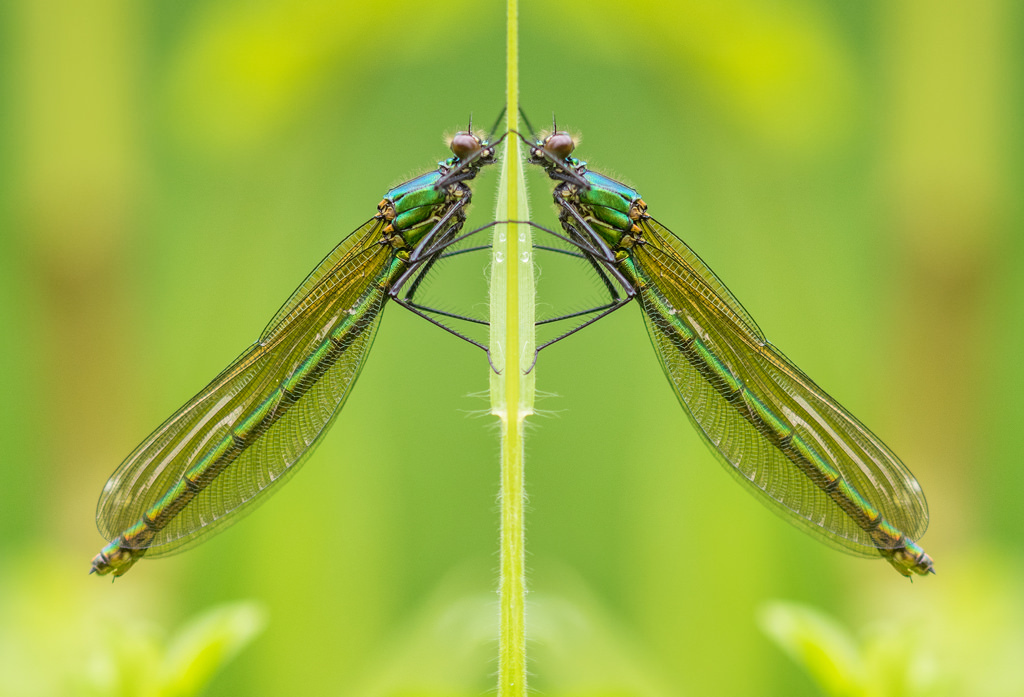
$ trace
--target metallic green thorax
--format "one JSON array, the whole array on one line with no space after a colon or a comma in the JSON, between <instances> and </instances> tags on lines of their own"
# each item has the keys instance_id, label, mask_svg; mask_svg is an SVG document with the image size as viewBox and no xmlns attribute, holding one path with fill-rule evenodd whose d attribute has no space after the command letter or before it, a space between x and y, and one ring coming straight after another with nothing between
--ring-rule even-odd
<instances>
[{"instance_id":1,"label":"metallic green thorax","mask_svg":"<svg viewBox=\"0 0 1024 697\"><path fill-rule=\"evenodd\" d=\"M621 183L586 169L586 162L576 161L578 170L590 188L564 186L562 194L563 198L567 195L592 216L591 226L598 232L611 247L621 246L624 233L630 232L634 226L637 212L646 209L639 193Z\"/></svg>"},{"instance_id":2,"label":"metallic green thorax","mask_svg":"<svg viewBox=\"0 0 1024 697\"><path fill-rule=\"evenodd\" d=\"M414 247L431 228L431 222L435 222L444 211L451 195L448 191L435 188L442 175L441 171L435 171L420 176L389 191L380 205L380 215L392 220L392 225L395 230L403 233L402 240L409 248Z\"/></svg>"},{"instance_id":3,"label":"metallic green thorax","mask_svg":"<svg viewBox=\"0 0 1024 697\"><path fill-rule=\"evenodd\" d=\"M563 227L579 231L583 226L570 210L582 217L586 226L601 237L615 256L606 262L614 265L635 291L647 317L650 330L661 334L663 345L669 345L728 404L733 413L748 423L816 487L826 494L870 539L880 556L886 559L904 576L933 572L931 559L918 545L883 517L879 510L855 489L781 413L754 394L745 384L738 368L731 369L708 345L697 325L691 323L668 299L660 284L674 282L660 273L656 278L639 258L637 252L651 241L647 236L653 222L639 193L621 183L586 169L586 163L575 158L553 156L544 141L533 149L533 162L545 167L557 184L554 194ZM557 132L547 139L558 139L563 153L572 147L567 133ZM811 527L816 521L800 521L804 527ZM719 444L709 441L714 449Z\"/></svg>"},{"instance_id":4,"label":"metallic green thorax","mask_svg":"<svg viewBox=\"0 0 1024 697\"><path fill-rule=\"evenodd\" d=\"M377 269L371 277L358 279L364 289L317 345L296 364L277 378L276 385L255 405L237 419L228 433L183 463L183 470L172 486L147 508L138 521L115 538L92 561L92 572L120 576L145 554L159 534L201 493L310 393L320 380L368 330L372 333L392 287L410 266L410 253L435 227L452 237L462 227L471 192L465 181L472 178L481 166L493 162L493 149L477 139L472 161L465 162L456 156L440 163L438 169L418 177L388 191L371 221L360 229L370 228L376 236L377 252L389 255L389 259L370 268ZM458 134L463 150L473 147L473 134ZM108 483L103 495L107 497L113 484L119 486L118 470ZM321 292L314 288L309 291L309 306L313 306ZM358 365L354 370L346 389L358 373ZM302 301L295 307L306 307Z\"/></svg>"}]
</instances>

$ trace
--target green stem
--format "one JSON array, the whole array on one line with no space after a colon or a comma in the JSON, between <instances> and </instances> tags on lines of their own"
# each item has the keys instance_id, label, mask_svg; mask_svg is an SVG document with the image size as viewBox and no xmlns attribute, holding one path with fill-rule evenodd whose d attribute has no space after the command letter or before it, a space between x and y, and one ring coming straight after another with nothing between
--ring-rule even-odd
<instances>
[{"instance_id":1,"label":"green stem","mask_svg":"<svg viewBox=\"0 0 1024 697\"><path fill-rule=\"evenodd\" d=\"M523 373L533 363L535 298L530 227L524 223L496 226L493 248L491 290L491 360L501 372L491 374L492 412L502 420L501 510L499 668L498 697L526 697L525 567L523 426L525 417L533 413L535 371ZM500 220L529 220L529 214L521 159L519 138L513 133L506 138L496 218ZM518 31L517 0L507 0L508 15L507 52L507 120L509 130L518 129Z\"/></svg>"}]
</instances>

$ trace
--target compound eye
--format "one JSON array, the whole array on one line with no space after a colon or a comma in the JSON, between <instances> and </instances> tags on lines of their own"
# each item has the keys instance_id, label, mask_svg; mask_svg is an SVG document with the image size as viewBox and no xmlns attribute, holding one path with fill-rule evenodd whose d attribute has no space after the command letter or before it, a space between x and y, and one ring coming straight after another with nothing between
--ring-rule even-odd
<instances>
[{"instance_id":1,"label":"compound eye","mask_svg":"<svg viewBox=\"0 0 1024 697\"><path fill-rule=\"evenodd\" d=\"M477 137L470 133L464 132L458 132L452 139L450 146L451 150L456 157L462 160L467 160L478 152L482 147L481 142Z\"/></svg>"},{"instance_id":2,"label":"compound eye","mask_svg":"<svg viewBox=\"0 0 1024 697\"><path fill-rule=\"evenodd\" d=\"M568 157L573 151L575 147L575 142L571 135L563 131L551 134L543 143L544 150L559 160L563 160Z\"/></svg>"}]
</instances>

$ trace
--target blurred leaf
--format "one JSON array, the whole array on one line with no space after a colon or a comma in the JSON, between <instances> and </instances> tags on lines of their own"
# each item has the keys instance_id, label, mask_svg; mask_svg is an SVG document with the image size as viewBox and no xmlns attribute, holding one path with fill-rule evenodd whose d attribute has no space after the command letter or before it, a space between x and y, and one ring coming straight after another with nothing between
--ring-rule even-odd
<instances>
[{"instance_id":1,"label":"blurred leaf","mask_svg":"<svg viewBox=\"0 0 1024 697\"><path fill-rule=\"evenodd\" d=\"M864 670L855 641L844 629L827 616L809 607L790 603L776 602L765 607L759 619L762 630L772 638L788 655L805 668L815 681L830 695L847 696L862 694L861 680Z\"/></svg>"},{"instance_id":2,"label":"blurred leaf","mask_svg":"<svg viewBox=\"0 0 1024 697\"><path fill-rule=\"evenodd\" d=\"M5 559L9 563L0 579L0 693L6 697L63 697L67 695L121 697L185 697L198 694L231 659L263 629L263 611L255 603L240 603L215 607L190 622L169 641L157 616L165 588L138 582L98 583L96 577L84 574L82 560L50 549L44 553Z\"/></svg>"},{"instance_id":3,"label":"blurred leaf","mask_svg":"<svg viewBox=\"0 0 1024 697\"><path fill-rule=\"evenodd\" d=\"M862 650L872 689L881 684L898 685L901 691L890 688L886 695L969 695L973 697L1016 697L1024 694L1024 599L1020 591L1021 565L1017 558L1006 554L1006 550L975 542L969 550L958 552L947 550L941 557L948 558L934 584L915 584L914 592L903 596L888 591L879 584L858 589L864 597L860 604L867 605L886 619L867 626Z\"/></svg>"},{"instance_id":4,"label":"blurred leaf","mask_svg":"<svg viewBox=\"0 0 1024 697\"><path fill-rule=\"evenodd\" d=\"M164 688L162 693L170 697L183 697L196 694L206 685L217 671L255 638L264 628L266 621L264 612L255 603L239 603L216 607L190 622L169 644L163 663Z\"/></svg>"},{"instance_id":5,"label":"blurred leaf","mask_svg":"<svg viewBox=\"0 0 1024 697\"><path fill-rule=\"evenodd\" d=\"M864 639L862 650L865 667L865 695L906 695L920 696L941 694L940 687L944 677L938 669L933 654L923 645L916 628L900 623L891 623L878 628Z\"/></svg>"},{"instance_id":6,"label":"blurred leaf","mask_svg":"<svg viewBox=\"0 0 1024 697\"><path fill-rule=\"evenodd\" d=\"M952 639L935 632L925 635L920 622L894 618L873 625L860 642L830 617L812 608L794 603L775 602L768 605L761 611L760 622L763 631L807 672L826 694L838 697L933 697L950 694L951 680L948 671L941 670L935 657L934 644Z\"/></svg>"}]
</instances>

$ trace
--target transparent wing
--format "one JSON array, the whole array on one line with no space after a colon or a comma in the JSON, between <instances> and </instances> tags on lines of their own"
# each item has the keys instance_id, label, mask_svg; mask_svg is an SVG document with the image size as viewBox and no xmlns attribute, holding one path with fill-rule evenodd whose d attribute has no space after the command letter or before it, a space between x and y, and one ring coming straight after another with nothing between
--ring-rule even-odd
<instances>
[{"instance_id":1,"label":"transparent wing","mask_svg":"<svg viewBox=\"0 0 1024 697\"><path fill-rule=\"evenodd\" d=\"M637 265L702 343L749 391L806 442L891 523L914 541L922 536L928 525L927 506L918 481L884 443L770 344L766 342L735 299L684 242L654 220L643 221L648 244L635 248ZM656 297L649 289L639 295L651 337L666 373L690 418L731 473L787 519L834 546L858 555L877 556L876 546L869 535L740 412L756 406L725 398L716 388L714 374L683 355L655 309Z\"/></svg>"},{"instance_id":2,"label":"transparent wing","mask_svg":"<svg viewBox=\"0 0 1024 697\"><path fill-rule=\"evenodd\" d=\"M340 242L309 274L277 312L267 325L260 338L261 343L268 341L279 331L287 330L296 317L334 291L338 283L347 283L349 274L345 273L344 269L356 269L368 250L373 250L380 237L383 221L377 218L371 218Z\"/></svg>"},{"instance_id":3,"label":"transparent wing","mask_svg":"<svg viewBox=\"0 0 1024 697\"><path fill-rule=\"evenodd\" d=\"M649 239L656 240L655 245L665 257L673 259L676 265L688 270L684 277L689 288L706 302L716 307L721 314L737 324L737 329L763 344L766 340L758 325L738 300L718 277L689 246L669 230L652 218L647 218L641 222L647 231Z\"/></svg>"},{"instance_id":4,"label":"transparent wing","mask_svg":"<svg viewBox=\"0 0 1024 697\"><path fill-rule=\"evenodd\" d=\"M381 222L373 219L344 240L317 267L281 309L257 342L150 436L122 464L106 483L97 507L97 523L101 533L111 541L136 522L207 453L223 441L279 388L292 374L323 346L330 331L345 320L359 328L340 355L310 373L300 399L278 408L282 414L153 538L148 556L159 556L180 550L240 517L295 471L334 418L359 373L376 328L386 294L375 285L390 260L389 247L379 244ZM359 317L350 314L359 302Z\"/></svg>"}]
</instances>

